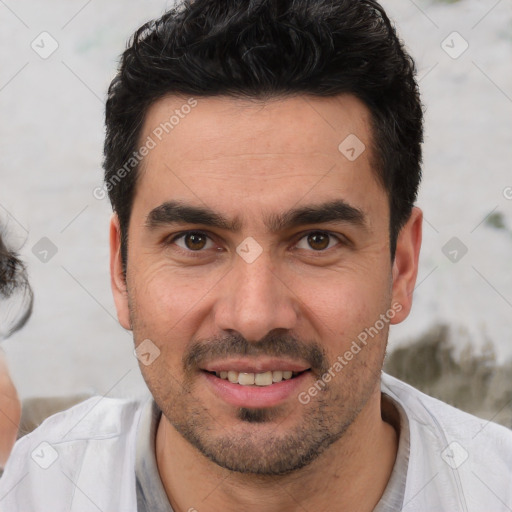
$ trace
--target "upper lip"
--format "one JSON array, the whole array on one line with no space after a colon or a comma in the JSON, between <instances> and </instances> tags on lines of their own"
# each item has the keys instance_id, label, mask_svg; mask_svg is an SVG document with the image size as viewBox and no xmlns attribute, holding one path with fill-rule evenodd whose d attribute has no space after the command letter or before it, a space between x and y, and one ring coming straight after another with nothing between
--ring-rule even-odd
<instances>
[{"instance_id":1,"label":"upper lip","mask_svg":"<svg viewBox=\"0 0 512 512\"><path fill-rule=\"evenodd\" d=\"M233 358L233 359L214 361L206 364L200 369L212 372L230 371L235 371L243 373L263 373L269 371L287 371L300 372L310 369L308 365L300 362L278 358L261 358L255 359Z\"/></svg>"}]
</instances>

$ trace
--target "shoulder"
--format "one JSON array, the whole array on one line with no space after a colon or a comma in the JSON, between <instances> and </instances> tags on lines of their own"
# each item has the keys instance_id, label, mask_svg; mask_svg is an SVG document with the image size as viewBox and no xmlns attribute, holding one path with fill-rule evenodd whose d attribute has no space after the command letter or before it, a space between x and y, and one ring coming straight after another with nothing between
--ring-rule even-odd
<instances>
[{"instance_id":1,"label":"shoulder","mask_svg":"<svg viewBox=\"0 0 512 512\"><path fill-rule=\"evenodd\" d=\"M416 423L434 427L448 436L477 441L483 444L491 443L500 446L505 445L509 447L511 451L506 454L512 458L512 430L500 425L465 412L426 394L400 380L384 373L381 382L382 391L387 393L401 404L408 413L409 419Z\"/></svg>"},{"instance_id":2,"label":"shoulder","mask_svg":"<svg viewBox=\"0 0 512 512\"><path fill-rule=\"evenodd\" d=\"M409 446L406 490L404 512L426 510L462 510L480 512L484 510L503 511L511 509L506 504L512 504L512 489L509 484L512 479L512 430L487 420L471 415L423 393L411 386L384 373L381 382L381 390L402 407L409 426Z\"/></svg>"},{"instance_id":3,"label":"shoulder","mask_svg":"<svg viewBox=\"0 0 512 512\"><path fill-rule=\"evenodd\" d=\"M37 504L45 503L52 511L86 509L91 500L102 509L109 509L112 505L112 486L124 490L127 507L134 492L134 469L136 434L141 413L147 400L116 399L97 396L89 399L67 410L51 416L31 433L21 438L16 444L0 481L0 504L5 512L19 510L29 511L37 509ZM122 505L118 510L131 510L122 506L123 499L115 495L116 502Z\"/></svg>"},{"instance_id":4,"label":"shoulder","mask_svg":"<svg viewBox=\"0 0 512 512\"><path fill-rule=\"evenodd\" d=\"M114 398L110 398L102 396L94 396L68 409L50 416L32 433L25 438L33 440L43 436L51 443L70 442L77 439L92 439L121 434L130 428L133 423L143 404L144 399L138 400Z\"/></svg>"}]
</instances>

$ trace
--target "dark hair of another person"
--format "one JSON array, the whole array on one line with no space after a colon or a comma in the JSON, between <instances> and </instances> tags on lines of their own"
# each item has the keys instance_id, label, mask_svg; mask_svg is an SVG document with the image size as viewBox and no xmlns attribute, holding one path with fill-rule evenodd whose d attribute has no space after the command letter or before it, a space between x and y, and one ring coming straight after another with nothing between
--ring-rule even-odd
<instances>
[{"instance_id":1,"label":"dark hair of another person","mask_svg":"<svg viewBox=\"0 0 512 512\"><path fill-rule=\"evenodd\" d=\"M29 284L25 266L19 259L17 255L8 249L5 244L1 234L0 235L0 339L8 337L16 331L23 327L31 315L33 306L33 293Z\"/></svg>"},{"instance_id":2,"label":"dark hair of another person","mask_svg":"<svg viewBox=\"0 0 512 512\"><path fill-rule=\"evenodd\" d=\"M409 218L416 198L421 175L423 131L423 113L416 81L414 62L405 50L383 8L374 0L197 0L182 2L157 20L150 21L136 31L122 56L118 72L109 88L106 106L106 135L104 147L105 182L113 208L119 218L122 237L121 255L126 270L128 225L138 176L136 164L128 173L119 173L141 144L141 130L148 108L156 101L167 95L204 97L221 96L253 100L261 100L302 95L322 97L350 94L361 100L371 112L372 130L371 152L374 170L389 199L391 260L394 259L398 234Z\"/></svg>"}]
</instances>

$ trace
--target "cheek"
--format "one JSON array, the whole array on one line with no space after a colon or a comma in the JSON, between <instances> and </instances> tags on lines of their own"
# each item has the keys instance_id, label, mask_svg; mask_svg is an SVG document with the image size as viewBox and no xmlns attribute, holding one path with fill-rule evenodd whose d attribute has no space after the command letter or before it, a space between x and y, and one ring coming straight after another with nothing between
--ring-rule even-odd
<instances>
[{"instance_id":1,"label":"cheek","mask_svg":"<svg viewBox=\"0 0 512 512\"><path fill-rule=\"evenodd\" d=\"M150 352L157 357L148 365L141 358L139 365L142 374L149 388L155 396L165 396L175 384L182 380L181 369L181 357L190 338L186 328L187 322L187 311L190 307L186 296L187 290L177 290L175 285L171 279L163 279L163 274L155 269L147 269L132 277L130 295L130 301L132 305L132 326L134 339L138 350L142 353L148 346Z\"/></svg>"},{"instance_id":2,"label":"cheek","mask_svg":"<svg viewBox=\"0 0 512 512\"><path fill-rule=\"evenodd\" d=\"M362 332L373 325L389 308L390 296L390 289L388 281L382 278L383 273L368 273L363 280L360 275L349 272L331 274L323 279L308 280L304 278L296 281L294 289L303 302L303 314L307 318L306 322L314 325L321 340L332 340L325 345L329 352L336 355L344 351L349 344Z\"/></svg>"},{"instance_id":3,"label":"cheek","mask_svg":"<svg viewBox=\"0 0 512 512\"><path fill-rule=\"evenodd\" d=\"M132 283L131 298L137 320L134 324L134 331L138 339L142 336L157 340L163 345L167 345L172 338L174 345L182 340L190 340L194 333L194 325L197 326L198 318L204 314L205 299L215 282L210 276L200 280L191 279L178 270L171 268L165 264L156 264L142 269L142 264L135 268L141 269L136 275L132 276Z\"/></svg>"}]
</instances>

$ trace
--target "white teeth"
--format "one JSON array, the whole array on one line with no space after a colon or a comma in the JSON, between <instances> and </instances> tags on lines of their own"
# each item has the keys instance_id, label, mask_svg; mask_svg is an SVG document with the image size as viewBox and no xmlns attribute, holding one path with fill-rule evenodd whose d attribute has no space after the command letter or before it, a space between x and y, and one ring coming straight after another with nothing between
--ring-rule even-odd
<instances>
[{"instance_id":1,"label":"white teeth","mask_svg":"<svg viewBox=\"0 0 512 512\"><path fill-rule=\"evenodd\" d=\"M272 374L272 378L273 382L278 382L282 381L283 377L283 372L281 371L273 371Z\"/></svg>"},{"instance_id":2,"label":"white teeth","mask_svg":"<svg viewBox=\"0 0 512 512\"><path fill-rule=\"evenodd\" d=\"M271 371L267 371L269 372L255 374L255 378L254 381L256 385L261 386L267 386L273 383L273 376Z\"/></svg>"},{"instance_id":3,"label":"white teeth","mask_svg":"<svg viewBox=\"0 0 512 512\"><path fill-rule=\"evenodd\" d=\"M279 370L277 371L270 371L259 373L253 373L230 371L226 371L216 372L217 377L219 377L232 383L238 383L239 385L250 386L254 385L259 386L268 386L282 381L283 380L287 380L292 378L294 372L290 371L283 371Z\"/></svg>"},{"instance_id":4,"label":"white teeth","mask_svg":"<svg viewBox=\"0 0 512 512\"><path fill-rule=\"evenodd\" d=\"M246 373L240 372L238 378L238 384L246 386L250 385L254 385L255 380L255 376L254 373Z\"/></svg>"}]
</instances>

